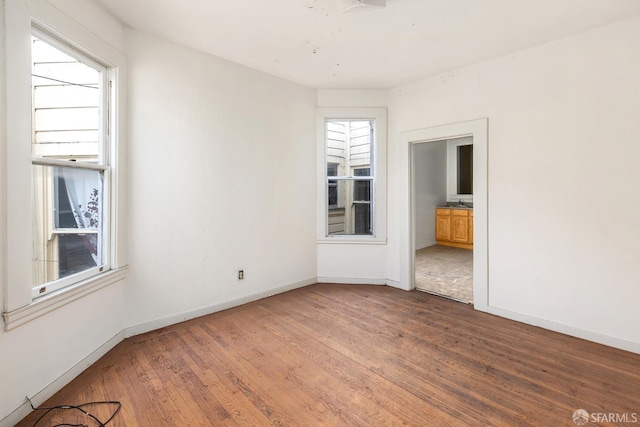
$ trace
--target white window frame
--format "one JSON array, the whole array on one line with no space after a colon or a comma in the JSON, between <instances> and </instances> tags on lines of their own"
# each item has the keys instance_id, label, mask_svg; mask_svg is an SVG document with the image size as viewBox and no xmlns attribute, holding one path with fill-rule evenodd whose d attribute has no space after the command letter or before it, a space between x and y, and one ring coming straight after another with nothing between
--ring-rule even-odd
<instances>
[{"instance_id":1,"label":"white window frame","mask_svg":"<svg viewBox=\"0 0 640 427\"><path fill-rule=\"evenodd\" d=\"M342 108L319 108L317 115L317 219L317 242L321 244L354 244L385 244L387 236L386 200L387 140L387 108ZM372 120L374 124L373 141L373 157L371 167L373 173L371 203L373 207L372 217L373 235L328 235L328 210L326 144L326 121L339 121Z\"/></svg>"},{"instance_id":2,"label":"white window frame","mask_svg":"<svg viewBox=\"0 0 640 427\"><path fill-rule=\"evenodd\" d=\"M6 263L2 264L3 308L4 330L11 330L111 284L122 281L126 276L126 249L123 243L126 230L125 203L126 197L122 174L126 166L123 148L126 142L125 112L126 62L124 55L93 32L73 20L46 1L5 1L5 56L12 59L6 62L5 75L6 133L0 135L0 143L6 146L0 153L5 155L6 173L0 180L5 195L3 208L6 213L5 221L0 226ZM110 181L110 193L102 195L108 202L108 219L110 226L109 269L36 299L32 296L32 240L31 195L32 159L31 96L31 39L33 26L39 28L68 46L95 60L107 68L109 87L105 88L111 98L110 119L108 124L109 136L107 158L109 169L104 176Z\"/></svg>"},{"instance_id":3,"label":"white window frame","mask_svg":"<svg viewBox=\"0 0 640 427\"><path fill-rule=\"evenodd\" d=\"M37 26L32 26L32 32L33 36L101 73L101 90L100 109L101 113L98 133L99 137L98 163L88 163L81 160L73 161L36 157L32 156L32 165L53 167L57 166L85 170L92 170L102 173L103 181L101 210L102 214L102 263L94 267L72 275L32 287L32 298L35 300L51 293L91 278L103 272L110 270L110 231L111 227L110 218L110 189L111 185L110 174L110 146L114 143L109 134L109 118L111 107L109 85L112 80L109 68L79 49L66 45L60 40ZM79 233L80 229L54 229L52 233L61 234ZM94 232L92 229L86 229L87 234Z\"/></svg>"}]
</instances>

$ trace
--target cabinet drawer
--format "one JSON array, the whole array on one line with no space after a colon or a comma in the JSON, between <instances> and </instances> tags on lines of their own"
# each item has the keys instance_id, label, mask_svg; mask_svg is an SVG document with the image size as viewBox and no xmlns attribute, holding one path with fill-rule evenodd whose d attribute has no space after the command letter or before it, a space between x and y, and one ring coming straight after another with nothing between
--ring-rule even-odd
<instances>
[{"instance_id":1,"label":"cabinet drawer","mask_svg":"<svg viewBox=\"0 0 640 427\"><path fill-rule=\"evenodd\" d=\"M441 208L436 208L436 215L450 215L451 211L451 209Z\"/></svg>"},{"instance_id":2,"label":"cabinet drawer","mask_svg":"<svg viewBox=\"0 0 640 427\"><path fill-rule=\"evenodd\" d=\"M453 216L461 216L466 217L469 215L469 211L465 209L452 209L451 212Z\"/></svg>"}]
</instances>

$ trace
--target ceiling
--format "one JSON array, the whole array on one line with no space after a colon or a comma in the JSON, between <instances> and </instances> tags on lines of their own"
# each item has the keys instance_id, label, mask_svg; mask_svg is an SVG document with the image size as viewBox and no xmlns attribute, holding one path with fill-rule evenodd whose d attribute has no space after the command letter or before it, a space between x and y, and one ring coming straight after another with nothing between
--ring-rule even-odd
<instances>
[{"instance_id":1,"label":"ceiling","mask_svg":"<svg viewBox=\"0 0 640 427\"><path fill-rule=\"evenodd\" d=\"M387 8L366 11L343 13L338 8L339 0L95 0L126 25L160 37L312 88L355 89L383 89L393 87L428 76L436 75L583 31L640 15L640 0L387 0Z\"/></svg>"}]
</instances>

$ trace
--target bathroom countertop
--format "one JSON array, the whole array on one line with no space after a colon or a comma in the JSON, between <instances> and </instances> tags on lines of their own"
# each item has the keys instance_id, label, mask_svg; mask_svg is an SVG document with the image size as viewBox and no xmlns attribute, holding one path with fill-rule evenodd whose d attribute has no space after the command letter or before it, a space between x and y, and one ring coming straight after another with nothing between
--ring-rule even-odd
<instances>
[{"instance_id":1,"label":"bathroom countertop","mask_svg":"<svg viewBox=\"0 0 640 427\"><path fill-rule=\"evenodd\" d=\"M460 209L473 210L473 207L465 206L459 206L456 205L452 206L437 206L436 209Z\"/></svg>"}]
</instances>

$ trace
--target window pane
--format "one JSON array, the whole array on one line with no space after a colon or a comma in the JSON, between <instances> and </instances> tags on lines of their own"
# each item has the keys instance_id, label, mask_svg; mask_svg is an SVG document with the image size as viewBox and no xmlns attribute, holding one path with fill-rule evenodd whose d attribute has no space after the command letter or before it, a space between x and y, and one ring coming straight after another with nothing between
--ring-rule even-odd
<instances>
[{"instance_id":1,"label":"window pane","mask_svg":"<svg viewBox=\"0 0 640 427\"><path fill-rule=\"evenodd\" d=\"M338 190L337 185L337 181L329 179L328 182L328 188L327 192L328 196L328 205L331 207L336 207L337 205ZM327 163L327 176L329 177L333 176L337 176L338 164L334 163Z\"/></svg>"},{"instance_id":2,"label":"window pane","mask_svg":"<svg viewBox=\"0 0 640 427\"><path fill-rule=\"evenodd\" d=\"M326 124L326 139L327 145L326 150L327 160L327 165L334 164L338 166L337 176L346 176L350 175L353 168L371 167L372 163L372 137L373 121L369 120L359 120L357 121L328 121Z\"/></svg>"},{"instance_id":3,"label":"window pane","mask_svg":"<svg viewBox=\"0 0 640 427\"><path fill-rule=\"evenodd\" d=\"M359 235L368 235L372 234L371 225L371 204L354 204L354 234Z\"/></svg>"},{"instance_id":4,"label":"window pane","mask_svg":"<svg viewBox=\"0 0 640 427\"><path fill-rule=\"evenodd\" d=\"M331 207L337 207L338 201L338 185L336 180L329 180L328 185L327 193L328 195L328 206Z\"/></svg>"},{"instance_id":5,"label":"window pane","mask_svg":"<svg viewBox=\"0 0 640 427\"><path fill-rule=\"evenodd\" d=\"M332 187L327 188L331 197L335 196L335 204L330 204L327 211L328 219L328 235L372 235L371 184L372 186L372 180L359 180L337 179L335 186L335 193L329 191Z\"/></svg>"},{"instance_id":6,"label":"window pane","mask_svg":"<svg viewBox=\"0 0 640 427\"><path fill-rule=\"evenodd\" d=\"M365 181L357 180L353 181L354 189L353 200L361 202L371 202L371 181Z\"/></svg>"},{"instance_id":7,"label":"window pane","mask_svg":"<svg viewBox=\"0 0 640 427\"><path fill-rule=\"evenodd\" d=\"M33 165L33 254L34 286L41 285L103 264L102 244L103 230L103 173L99 171L64 167Z\"/></svg>"},{"instance_id":8,"label":"window pane","mask_svg":"<svg viewBox=\"0 0 640 427\"><path fill-rule=\"evenodd\" d=\"M57 236L58 245L59 279L95 267L100 264L94 258L95 252L95 246L97 242L97 235L91 234L61 234Z\"/></svg>"},{"instance_id":9,"label":"window pane","mask_svg":"<svg viewBox=\"0 0 640 427\"><path fill-rule=\"evenodd\" d=\"M43 40L33 37L32 44L33 131L32 152L33 156L62 159L75 159L79 161L96 162L100 160L100 142L102 77L100 71L73 58Z\"/></svg>"},{"instance_id":10,"label":"window pane","mask_svg":"<svg viewBox=\"0 0 640 427\"><path fill-rule=\"evenodd\" d=\"M372 163L372 121L349 121L348 160L348 166L352 168L361 167L369 167Z\"/></svg>"},{"instance_id":11,"label":"window pane","mask_svg":"<svg viewBox=\"0 0 640 427\"><path fill-rule=\"evenodd\" d=\"M371 180L355 180L354 183L354 201L362 201L371 202ZM362 168L354 170L354 176L370 176L370 168Z\"/></svg>"},{"instance_id":12,"label":"window pane","mask_svg":"<svg viewBox=\"0 0 640 427\"><path fill-rule=\"evenodd\" d=\"M327 235L351 235L355 234L372 235L372 209L373 157L373 120L352 120L348 121L334 120L328 120L326 126L327 202L327 222L328 226ZM363 179L352 179L358 177Z\"/></svg>"}]
</instances>

